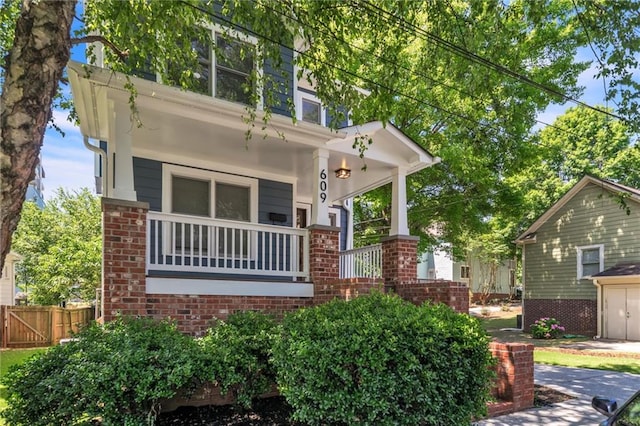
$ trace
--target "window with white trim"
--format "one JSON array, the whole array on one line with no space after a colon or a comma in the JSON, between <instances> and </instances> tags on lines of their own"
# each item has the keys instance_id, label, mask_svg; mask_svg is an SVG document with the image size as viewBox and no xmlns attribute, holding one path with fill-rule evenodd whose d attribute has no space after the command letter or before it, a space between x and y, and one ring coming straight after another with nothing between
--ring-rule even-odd
<instances>
[{"instance_id":1,"label":"window with white trim","mask_svg":"<svg viewBox=\"0 0 640 426\"><path fill-rule=\"evenodd\" d=\"M257 68L255 46L256 42L254 38L235 32L227 35L218 27L206 31L211 31L215 46L210 46L198 40L192 40L191 47L198 55L198 65L190 74L192 81L191 89L196 92L216 97L222 99L247 105L255 105L256 81L256 75ZM182 70L172 70L170 65L169 78L175 82L179 80L178 75Z\"/></svg>"},{"instance_id":2,"label":"window with white trim","mask_svg":"<svg viewBox=\"0 0 640 426\"><path fill-rule=\"evenodd\" d=\"M601 245L593 245L577 247L577 278L580 279L588 278L600 272L604 269L604 245L600 244Z\"/></svg>"},{"instance_id":3,"label":"window with white trim","mask_svg":"<svg viewBox=\"0 0 640 426\"><path fill-rule=\"evenodd\" d=\"M321 100L312 94L298 90L296 93L296 118L299 120L326 126L326 108L322 106Z\"/></svg>"},{"instance_id":4,"label":"window with white trim","mask_svg":"<svg viewBox=\"0 0 640 426\"><path fill-rule=\"evenodd\" d=\"M463 279L469 279L470 277L470 267L467 265L462 265L460 268L460 278Z\"/></svg>"},{"instance_id":5,"label":"window with white trim","mask_svg":"<svg viewBox=\"0 0 640 426\"><path fill-rule=\"evenodd\" d=\"M163 211L177 214L245 222L257 222L258 214L258 180L250 178L166 164L163 167ZM167 240L176 251L197 249L198 253L213 250L216 256L232 255L246 257L255 252L255 238L249 238L249 231L223 226L192 225L187 223L165 231L169 233Z\"/></svg>"}]
</instances>

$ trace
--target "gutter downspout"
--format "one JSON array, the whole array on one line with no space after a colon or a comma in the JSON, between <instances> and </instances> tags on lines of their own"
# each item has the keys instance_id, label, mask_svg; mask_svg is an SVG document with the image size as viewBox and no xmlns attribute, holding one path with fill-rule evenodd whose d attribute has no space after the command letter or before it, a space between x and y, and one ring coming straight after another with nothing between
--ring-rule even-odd
<instances>
[{"instance_id":1,"label":"gutter downspout","mask_svg":"<svg viewBox=\"0 0 640 426\"><path fill-rule=\"evenodd\" d=\"M602 334L602 318L603 314L602 310L603 300L603 290L602 286L597 279L593 279L593 283L597 288L597 334L594 338L594 340L601 338Z\"/></svg>"},{"instance_id":2,"label":"gutter downspout","mask_svg":"<svg viewBox=\"0 0 640 426\"><path fill-rule=\"evenodd\" d=\"M101 167L102 171L101 182L101 193L103 197L107 197L106 191L107 173L108 170L107 165L107 154L104 150L89 143L89 139L87 135L83 135L83 142L85 147L89 150L101 156Z\"/></svg>"}]
</instances>

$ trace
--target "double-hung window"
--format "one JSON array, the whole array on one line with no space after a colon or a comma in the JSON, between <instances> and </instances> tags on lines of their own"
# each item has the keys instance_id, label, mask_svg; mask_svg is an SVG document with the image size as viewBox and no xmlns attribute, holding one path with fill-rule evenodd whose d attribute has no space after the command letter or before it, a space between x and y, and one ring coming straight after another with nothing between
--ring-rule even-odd
<instances>
[{"instance_id":1,"label":"double-hung window","mask_svg":"<svg viewBox=\"0 0 640 426\"><path fill-rule=\"evenodd\" d=\"M604 246L600 244L601 245L594 245L577 247L577 278L579 279L588 278L600 272L604 269Z\"/></svg>"},{"instance_id":2,"label":"double-hung window","mask_svg":"<svg viewBox=\"0 0 640 426\"><path fill-rule=\"evenodd\" d=\"M190 89L196 92L247 105L255 105L256 83L256 66L255 41L248 37L244 37L237 33L228 35L214 29L205 31L213 31L212 36L215 46L210 46L198 40L192 40L191 47L198 56L197 68L191 73L192 79ZM170 64L169 77L177 83L177 71Z\"/></svg>"},{"instance_id":3,"label":"double-hung window","mask_svg":"<svg viewBox=\"0 0 640 426\"><path fill-rule=\"evenodd\" d=\"M255 179L165 164L163 168L163 211L184 216L176 220L166 232L166 241L171 244L170 252L200 255L210 255L223 258L247 258L255 253L255 238L250 231L243 228L238 222L257 222L258 183ZM218 219L223 220L215 223L206 219Z\"/></svg>"}]
</instances>

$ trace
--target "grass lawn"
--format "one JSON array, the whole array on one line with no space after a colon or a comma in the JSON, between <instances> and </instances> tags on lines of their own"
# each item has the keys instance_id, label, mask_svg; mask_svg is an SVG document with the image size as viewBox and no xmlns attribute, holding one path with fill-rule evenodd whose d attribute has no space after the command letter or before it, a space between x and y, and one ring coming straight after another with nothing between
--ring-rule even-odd
<instances>
[{"instance_id":1,"label":"grass lawn","mask_svg":"<svg viewBox=\"0 0 640 426\"><path fill-rule=\"evenodd\" d=\"M616 371L636 374L640 374L640 360L636 358L630 358L607 356L600 356L576 354L556 351L547 351L537 348L534 352L534 362L553 365Z\"/></svg>"},{"instance_id":2,"label":"grass lawn","mask_svg":"<svg viewBox=\"0 0 640 426\"><path fill-rule=\"evenodd\" d=\"M489 316L479 318L484 329L493 337L501 341L508 342L528 343L535 345L534 362L539 363L571 367L588 368L640 374L640 358L625 357L625 353L618 356L601 356L597 354L591 355L556 349L560 346L572 343L591 340L585 336L578 336L569 338L549 339L533 339L530 334L526 332L500 329L516 327L516 315L521 313L517 310L509 312L494 312Z\"/></svg>"},{"instance_id":3,"label":"grass lawn","mask_svg":"<svg viewBox=\"0 0 640 426\"><path fill-rule=\"evenodd\" d=\"M32 355L36 353L45 351L48 348L37 348L33 349L18 349L4 350L0 351L0 382L12 365L19 364L23 362ZM1 382L0 385L0 412L7 407L6 396L6 388ZM0 425L5 425L4 420L0 418Z\"/></svg>"}]
</instances>

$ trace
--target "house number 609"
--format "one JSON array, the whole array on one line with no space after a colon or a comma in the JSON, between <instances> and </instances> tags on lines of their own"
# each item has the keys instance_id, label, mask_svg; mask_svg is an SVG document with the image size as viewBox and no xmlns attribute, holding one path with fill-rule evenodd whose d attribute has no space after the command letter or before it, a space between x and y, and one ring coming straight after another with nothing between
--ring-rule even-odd
<instances>
[{"instance_id":1,"label":"house number 609","mask_svg":"<svg viewBox=\"0 0 640 426\"><path fill-rule=\"evenodd\" d=\"M327 197L326 191L327 189L327 177L326 170L322 169L320 173L320 181L319 185L320 191L320 197L323 203L326 201Z\"/></svg>"}]
</instances>

